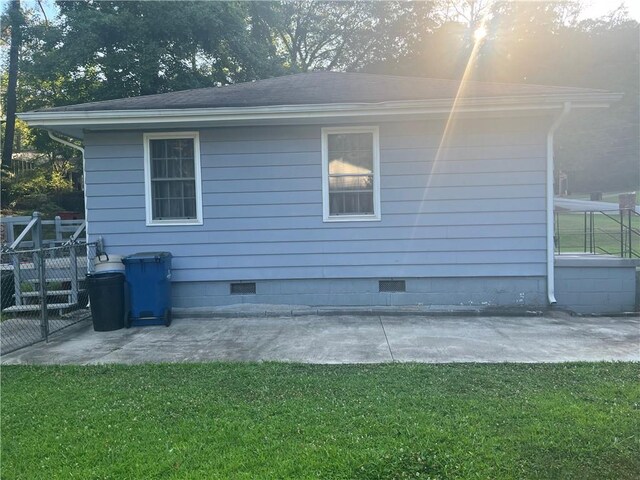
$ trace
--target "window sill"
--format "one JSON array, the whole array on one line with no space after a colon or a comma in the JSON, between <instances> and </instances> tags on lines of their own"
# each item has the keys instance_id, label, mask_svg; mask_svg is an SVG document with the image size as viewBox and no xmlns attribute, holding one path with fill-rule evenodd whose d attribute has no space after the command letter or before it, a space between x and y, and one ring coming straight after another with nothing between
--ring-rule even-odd
<instances>
[{"instance_id":1,"label":"window sill","mask_svg":"<svg viewBox=\"0 0 640 480\"><path fill-rule=\"evenodd\" d=\"M203 225L203 220L167 220L165 221L158 221L146 222L146 226L154 227L169 226L194 226Z\"/></svg>"},{"instance_id":2,"label":"window sill","mask_svg":"<svg viewBox=\"0 0 640 480\"><path fill-rule=\"evenodd\" d=\"M361 216L350 216L344 215L346 216L335 216L327 217L323 218L323 222L327 223L338 222L366 222L381 221L380 216L373 215Z\"/></svg>"}]
</instances>

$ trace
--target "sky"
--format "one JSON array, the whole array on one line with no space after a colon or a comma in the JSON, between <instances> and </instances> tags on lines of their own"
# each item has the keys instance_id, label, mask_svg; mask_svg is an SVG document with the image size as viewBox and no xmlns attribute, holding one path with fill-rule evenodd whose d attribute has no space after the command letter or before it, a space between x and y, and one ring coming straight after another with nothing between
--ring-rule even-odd
<instances>
[{"instance_id":1,"label":"sky","mask_svg":"<svg viewBox=\"0 0 640 480\"><path fill-rule=\"evenodd\" d=\"M600 17L606 15L617 8L619 5L624 4L628 11L630 17L640 22L640 0L583 0L584 7L582 17L583 19ZM54 17L57 11L57 7L54 0L43 0L42 3L48 17ZM37 4L35 0L23 2L29 6L27 7L35 8Z\"/></svg>"},{"instance_id":2,"label":"sky","mask_svg":"<svg viewBox=\"0 0 640 480\"><path fill-rule=\"evenodd\" d=\"M614 0L584 0L585 7L583 9L583 18L596 18L608 14L622 3L624 3L628 11L630 17L640 22L640 0L634 0L618 1Z\"/></svg>"}]
</instances>

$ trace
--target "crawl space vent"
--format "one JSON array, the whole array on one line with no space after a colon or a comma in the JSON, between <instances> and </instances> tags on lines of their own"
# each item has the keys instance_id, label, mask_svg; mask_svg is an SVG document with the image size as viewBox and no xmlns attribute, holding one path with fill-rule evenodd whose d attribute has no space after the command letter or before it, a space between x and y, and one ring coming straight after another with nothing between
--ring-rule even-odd
<instances>
[{"instance_id":1,"label":"crawl space vent","mask_svg":"<svg viewBox=\"0 0 640 480\"><path fill-rule=\"evenodd\" d=\"M379 292L406 292L406 285L405 280L379 280Z\"/></svg>"},{"instance_id":2,"label":"crawl space vent","mask_svg":"<svg viewBox=\"0 0 640 480\"><path fill-rule=\"evenodd\" d=\"M230 283L230 293L233 295L237 295L256 294L256 282L246 283Z\"/></svg>"}]
</instances>

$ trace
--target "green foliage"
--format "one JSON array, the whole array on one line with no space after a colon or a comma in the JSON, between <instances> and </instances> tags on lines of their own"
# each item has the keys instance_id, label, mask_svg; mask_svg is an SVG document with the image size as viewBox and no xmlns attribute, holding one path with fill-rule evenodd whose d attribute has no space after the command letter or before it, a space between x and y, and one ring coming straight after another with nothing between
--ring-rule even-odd
<instances>
[{"instance_id":1,"label":"green foliage","mask_svg":"<svg viewBox=\"0 0 640 480\"><path fill-rule=\"evenodd\" d=\"M9 190L9 194L15 196L20 196L32 194L38 194L68 191L72 190L72 184L70 180L64 176L64 172L59 170L54 169L49 165L36 167L35 169L25 172L19 176L15 176Z\"/></svg>"},{"instance_id":2,"label":"green foliage","mask_svg":"<svg viewBox=\"0 0 640 480\"><path fill-rule=\"evenodd\" d=\"M445 21L401 59L371 64L368 71L440 78L461 78L468 66L467 79L492 82L542 84L594 88L623 93L623 100L609 108L573 113L555 136L556 166L569 174L569 189L575 192L636 190L640 188L640 97L639 93L640 75L640 24L621 15L595 20L578 22L579 5L567 2L468 2L483 4L486 10L477 12L467 25L457 22ZM487 17L487 36L478 49L477 57L470 60L474 42L472 33L485 13Z\"/></svg>"},{"instance_id":3,"label":"green foliage","mask_svg":"<svg viewBox=\"0 0 640 480\"><path fill-rule=\"evenodd\" d=\"M473 31L486 15L488 33L469 69L469 78L483 81L581 86L625 93L624 99L611 109L575 113L556 135L556 160L558 167L569 173L569 188L575 192L629 190L640 188L639 32L639 24L619 14L598 20L578 21L579 2L490 2L485 0L445 2L325 2L321 1L243 2L127 2L90 0L82 2L58 2L59 14L47 23L33 11L24 8L18 91L18 111L248 81L291 72L328 69L459 79L467 67L473 46ZM78 153L50 140L45 132L17 126L23 147L47 153L51 159L74 158ZM2 29L2 42L8 45L10 29Z\"/></svg>"},{"instance_id":4,"label":"green foliage","mask_svg":"<svg viewBox=\"0 0 640 480\"><path fill-rule=\"evenodd\" d=\"M4 171L2 189L2 210L20 214L29 214L36 210L48 216L64 209L55 201L56 197L73 192L73 183L70 179L70 174L77 168L72 162L64 161L55 161L42 164L31 170L23 172L17 175Z\"/></svg>"},{"instance_id":5,"label":"green foliage","mask_svg":"<svg viewBox=\"0 0 640 480\"><path fill-rule=\"evenodd\" d=\"M415 43L434 22L430 16L435 4L427 2L366 2L358 1L336 2L321 2L305 0L294 2L273 2L265 17L266 31L287 68L293 71L306 71L322 69L351 70L361 68L375 61L384 61L408 54Z\"/></svg>"},{"instance_id":6,"label":"green foliage","mask_svg":"<svg viewBox=\"0 0 640 480\"><path fill-rule=\"evenodd\" d=\"M60 23L44 37L42 53L34 58L30 65L41 75L46 72L47 85L56 100L62 104L158 93L249 80L271 73L275 65L272 59L264 55L266 48L256 43L247 27L247 4L231 2L90 2L60 2ZM62 43L65 48L55 48Z\"/></svg>"},{"instance_id":7,"label":"green foliage","mask_svg":"<svg viewBox=\"0 0 640 480\"><path fill-rule=\"evenodd\" d=\"M50 367L2 366L2 477L19 479L48 478L261 478L393 479L412 478L449 479L635 479L640 468L637 364L628 363L570 364L344 365L332 366L266 363L204 364Z\"/></svg>"}]
</instances>

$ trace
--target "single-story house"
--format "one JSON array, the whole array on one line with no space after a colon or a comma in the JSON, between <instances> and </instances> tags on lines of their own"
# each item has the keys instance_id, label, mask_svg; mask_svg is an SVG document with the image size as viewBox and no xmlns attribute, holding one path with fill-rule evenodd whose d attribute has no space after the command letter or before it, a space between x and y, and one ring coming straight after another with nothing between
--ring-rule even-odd
<instances>
[{"instance_id":1,"label":"single-story house","mask_svg":"<svg viewBox=\"0 0 640 480\"><path fill-rule=\"evenodd\" d=\"M51 108L19 114L28 124L80 140L84 147L86 210L89 240L101 238L108 253L123 254L159 250L172 252L174 307L201 307L240 303L327 305L406 305L545 306L556 303L553 226L553 134L561 123L574 110L607 107L621 95L594 89L472 82L350 73L316 72L225 86Z\"/></svg>"}]
</instances>

